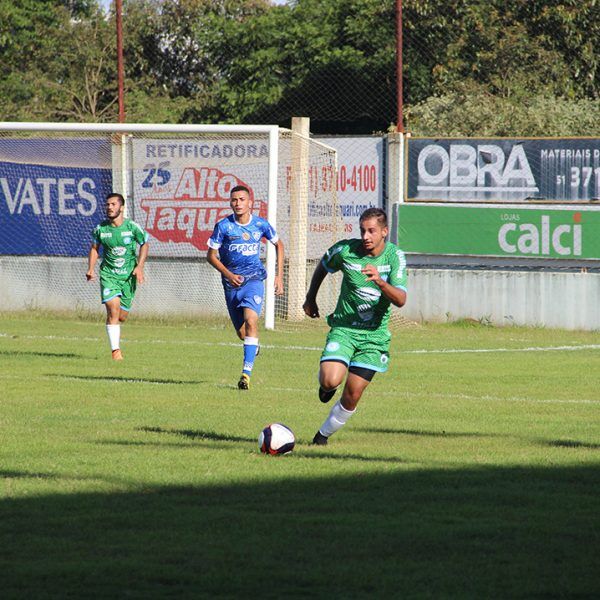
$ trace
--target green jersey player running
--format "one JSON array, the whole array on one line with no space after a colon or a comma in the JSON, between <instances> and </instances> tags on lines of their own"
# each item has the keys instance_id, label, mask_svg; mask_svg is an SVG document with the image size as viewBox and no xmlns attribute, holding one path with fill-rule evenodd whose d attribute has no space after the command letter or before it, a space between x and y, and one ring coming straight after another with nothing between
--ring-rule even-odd
<instances>
[{"instance_id":1,"label":"green jersey player running","mask_svg":"<svg viewBox=\"0 0 600 600\"><path fill-rule=\"evenodd\" d=\"M124 197L117 193L110 193L106 199L105 207L107 219L101 223L93 230L91 247L88 258L88 269L86 276L88 281L96 280L95 266L99 256L99 246L103 247L103 257L100 268L100 279L101 301L105 305L107 314L106 327L113 359L122 361L123 357L120 347L120 324L126 320L131 308L137 285L144 283L144 264L148 255L148 235L137 223L124 217ZM139 256L135 257L138 244L140 247Z\"/></svg>"},{"instance_id":2,"label":"green jersey player running","mask_svg":"<svg viewBox=\"0 0 600 600\"><path fill-rule=\"evenodd\" d=\"M313 319L320 316L316 299L318 291L327 273L342 271L343 277L339 298L334 311L327 319L330 329L321 358L319 374L319 397L322 402L328 402L335 394L338 387L346 379L341 398L333 407L313 439L313 444L326 445L329 437L341 428L354 413L361 396L376 372L384 372L388 369L389 348L391 336L387 326L391 304L401 307L406 303L406 263L404 253L395 245L385 240L388 233L386 212L377 208L370 208L363 212L360 218L361 239L342 240L328 250L314 272L304 305L304 312Z\"/></svg>"}]
</instances>

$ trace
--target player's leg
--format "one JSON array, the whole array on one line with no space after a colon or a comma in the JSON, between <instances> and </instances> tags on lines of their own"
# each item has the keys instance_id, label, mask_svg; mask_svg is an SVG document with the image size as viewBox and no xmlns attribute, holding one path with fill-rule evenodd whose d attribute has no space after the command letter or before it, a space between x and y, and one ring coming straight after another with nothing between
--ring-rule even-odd
<instances>
[{"instance_id":1,"label":"player's leg","mask_svg":"<svg viewBox=\"0 0 600 600\"><path fill-rule=\"evenodd\" d=\"M109 300L104 303L106 308L107 315L106 324L106 329L112 354L112 358L115 360L121 360L123 359L120 347L120 342L121 328L119 320L120 310L120 297L118 296Z\"/></svg>"},{"instance_id":2,"label":"player's leg","mask_svg":"<svg viewBox=\"0 0 600 600\"><path fill-rule=\"evenodd\" d=\"M239 294L240 298L240 305L243 310L244 325L243 328L244 338L243 367L241 376L238 385L238 389L249 389L250 380L259 346L259 320L264 293L264 285L262 281L249 280L241 289Z\"/></svg>"},{"instance_id":3,"label":"player's leg","mask_svg":"<svg viewBox=\"0 0 600 600\"><path fill-rule=\"evenodd\" d=\"M106 309L106 329L112 354L113 360L122 360L122 354L120 348L120 322L119 322L121 298L121 286L119 281L100 276L101 299Z\"/></svg>"},{"instance_id":4,"label":"player's leg","mask_svg":"<svg viewBox=\"0 0 600 600\"><path fill-rule=\"evenodd\" d=\"M368 386L374 375L375 371L361 367L360 368L350 366L348 374L341 399L333 406L328 416L313 439L313 443L319 445L326 445L329 437L343 427L354 413L357 405L364 391Z\"/></svg>"},{"instance_id":5,"label":"player's leg","mask_svg":"<svg viewBox=\"0 0 600 600\"><path fill-rule=\"evenodd\" d=\"M325 403L329 401L335 394L338 388L343 381L346 375L348 366L354 353L354 345L350 337L339 329L333 328L329 332L325 343L325 347L322 353L321 358L319 374L319 383L320 385L318 393L320 401Z\"/></svg>"}]
</instances>

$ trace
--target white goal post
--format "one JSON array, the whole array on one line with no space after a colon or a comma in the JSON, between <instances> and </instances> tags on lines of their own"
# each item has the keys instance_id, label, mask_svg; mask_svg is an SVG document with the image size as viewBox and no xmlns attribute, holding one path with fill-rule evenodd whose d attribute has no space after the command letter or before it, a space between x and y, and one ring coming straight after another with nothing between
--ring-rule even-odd
<instances>
[{"instance_id":1,"label":"white goal post","mask_svg":"<svg viewBox=\"0 0 600 600\"><path fill-rule=\"evenodd\" d=\"M108 191L119 191L126 197L128 214L150 232L151 258L148 264L149 283L138 292L136 310L155 312L226 314L219 275L205 263L206 241L216 221L229 213L228 190L241 183L250 188L255 212L267 218L279 232L286 248L286 293L284 298L274 298L275 248L267 243L264 255L267 271L264 325L273 329L276 320L297 321L304 317L299 313L308 275L325 249L340 237L342 230L336 195L336 151L309 138L272 125L200 125L28 123L0 122L0 225L7 233L0 244L0 300L9 310L27 307L58 308L65 296L72 299L72 307L89 308L98 305L98 295L78 280L91 228L103 218L103 200ZM327 288L320 296L327 310L332 306Z\"/></svg>"}]
</instances>

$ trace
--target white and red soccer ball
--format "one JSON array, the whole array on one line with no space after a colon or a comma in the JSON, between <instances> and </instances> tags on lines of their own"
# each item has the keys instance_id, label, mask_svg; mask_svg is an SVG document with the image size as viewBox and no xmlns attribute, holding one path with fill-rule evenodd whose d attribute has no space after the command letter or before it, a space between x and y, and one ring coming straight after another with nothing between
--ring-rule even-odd
<instances>
[{"instance_id":1,"label":"white and red soccer ball","mask_svg":"<svg viewBox=\"0 0 600 600\"><path fill-rule=\"evenodd\" d=\"M295 436L291 429L280 423L273 423L263 428L258 439L258 444L261 452L270 455L280 455L288 453L292 451L295 445Z\"/></svg>"}]
</instances>

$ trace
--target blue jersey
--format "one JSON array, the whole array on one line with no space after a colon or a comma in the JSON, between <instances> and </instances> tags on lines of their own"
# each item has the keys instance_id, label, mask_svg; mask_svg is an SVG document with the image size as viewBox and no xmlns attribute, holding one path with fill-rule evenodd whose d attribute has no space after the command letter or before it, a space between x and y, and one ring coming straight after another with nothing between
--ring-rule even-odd
<instances>
[{"instance_id":1,"label":"blue jersey","mask_svg":"<svg viewBox=\"0 0 600 600\"><path fill-rule=\"evenodd\" d=\"M237 222L233 214L216 223L213 233L207 242L209 247L219 251L219 257L222 263L234 274L242 275L247 280L255 279L264 280L267 274L259 256L260 250L260 241L263 237L275 244L278 240L278 235L267 220L250 214L250 221L244 225ZM224 283L228 285L227 281L223 278Z\"/></svg>"}]
</instances>

